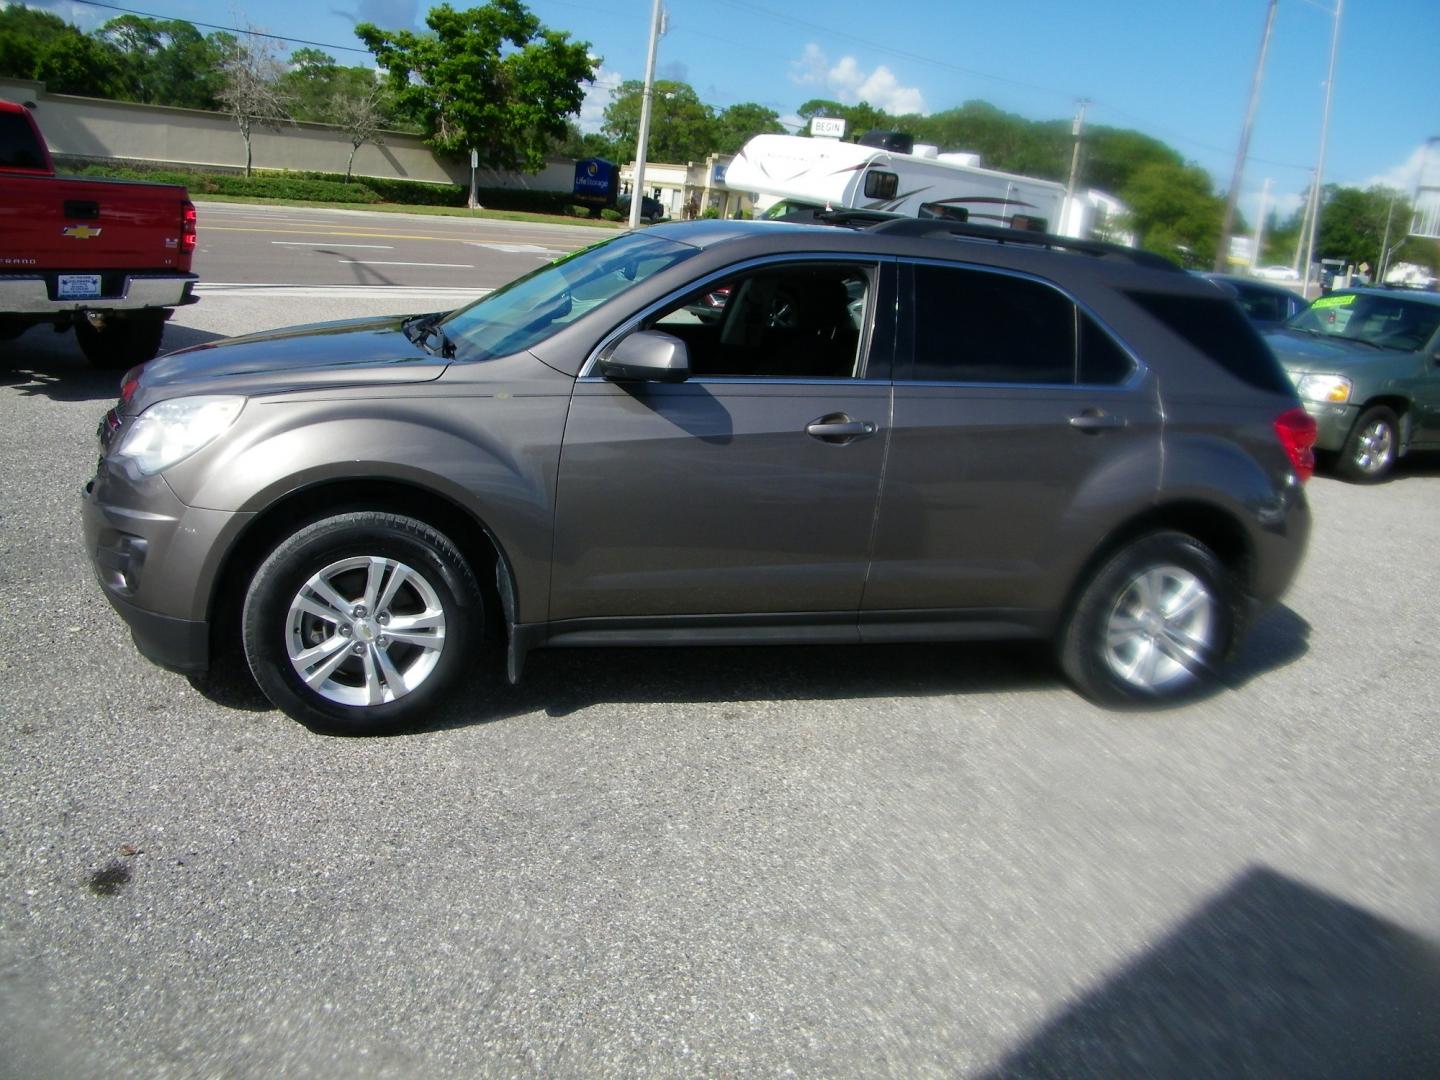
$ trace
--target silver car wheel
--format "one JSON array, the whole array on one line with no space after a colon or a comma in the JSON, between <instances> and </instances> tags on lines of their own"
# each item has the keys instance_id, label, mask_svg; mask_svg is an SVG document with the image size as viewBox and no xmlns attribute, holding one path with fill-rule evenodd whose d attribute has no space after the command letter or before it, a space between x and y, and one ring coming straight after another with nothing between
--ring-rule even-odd
<instances>
[{"instance_id":1,"label":"silver car wheel","mask_svg":"<svg viewBox=\"0 0 1440 1080\"><path fill-rule=\"evenodd\" d=\"M1381 472L1390 464L1394 451L1394 433L1391 427L1386 421L1378 419L1373 421L1360 432L1354 456L1355 466L1365 474L1374 474Z\"/></svg>"},{"instance_id":2,"label":"silver car wheel","mask_svg":"<svg viewBox=\"0 0 1440 1080\"><path fill-rule=\"evenodd\" d=\"M436 591L420 572L396 560L375 556L358 556L333 562L308 579L290 603L286 623L286 649L294 670L311 690L333 703L350 706L374 706L394 701L417 689L435 669L445 646L445 614Z\"/></svg>"},{"instance_id":3,"label":"silver car wheel","mask_svg":"<svg viewBox=\"0 0 1440 1080\"><path fill-rule=\"evenodd\" d=\"M1111 671L1129 685L1148 692L1168 691L1197 677L1210 660L1216 629L1216 599L1202 579L1190 571L1174 565L1159 565L1141 571L1123 588L1105 624L1104 658Z\"/></svg>"}]
</instances>

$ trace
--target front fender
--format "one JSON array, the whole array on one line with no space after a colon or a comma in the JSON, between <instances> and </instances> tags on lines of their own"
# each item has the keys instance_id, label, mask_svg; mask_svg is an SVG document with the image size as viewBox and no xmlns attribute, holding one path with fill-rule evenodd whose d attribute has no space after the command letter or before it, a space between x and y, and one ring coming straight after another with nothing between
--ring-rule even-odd
<instances>
[{"instance_id":1,"label":"front fender","mask_svg":"<svg viewBox=\"0 0 1440 1080\"><path fill-rule=\"evenodd\" d=\"M525 621L542 621L546 616L556 477L568 396L405 396L393 393L386 398L358 397L318 400L286 396L250 401L228 437L165 474L178 497L189 506L253 517L292 492L339 481L384 480L413 486L440 495L484 523L509 558Z\"/></svg>"}]
</instances>

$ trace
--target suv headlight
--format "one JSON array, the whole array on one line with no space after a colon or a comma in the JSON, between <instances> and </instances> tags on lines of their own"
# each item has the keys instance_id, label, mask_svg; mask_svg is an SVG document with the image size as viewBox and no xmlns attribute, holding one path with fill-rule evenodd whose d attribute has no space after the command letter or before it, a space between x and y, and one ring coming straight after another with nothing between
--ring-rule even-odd
<instances>
[{"instance_id":1,"label":"suv headlight","mask_svg":"<svg viewBox=\"0 0 1440 1080\"><path fill-rule=\"evenodd\" d=\"M1342 376L1325 374L1301 374L1295 381L1297 392L1302 399L1322 403L1344 403L1349 401L1352 390L1352 381Z\"/></svg>"},{"instance_id":2,"label":"suv headlight","mask_svg":"<svg viewBox=\"0 0 1440 1080\"><path fill-rule=\"evenodd\" d=\"M224 396L200 396L174 399L153 404L137 418L115 452L115 456L132 460L143 474L151 475L173 466L207 445L227 429L238 416L245 402L244 397Z\"/></svg>"}]
</instances>

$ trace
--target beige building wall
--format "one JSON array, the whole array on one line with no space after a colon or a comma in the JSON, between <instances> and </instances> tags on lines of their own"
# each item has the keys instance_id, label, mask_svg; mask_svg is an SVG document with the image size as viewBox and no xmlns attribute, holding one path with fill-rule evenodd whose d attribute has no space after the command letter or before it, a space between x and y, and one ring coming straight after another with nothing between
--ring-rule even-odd
<instances>
[{"instance_id":1,"label":"beige building wall","mask_svg":"<svg viewBox=\"0 0 1440 1080\"><path fill-rule=\"evenodd\" d=\"M35 103L34 115L53 154L82 158L244 169L245 143L232 117L227 114L46 93L42 83L0 78L0 99ZM300 123L275 128L257 127L251 131L254 168L344 173L350 149L349 140L339 128L324 124ZM437 159L417 135L386 131L383 146L363 145L355 156L354 171L357 175L468 185L470 180L468 161L447 162ZM573 182L573 161L552 162L541 173L532 175L478 170L478 186L569 191Z\"/></svg>"},{"instance_id":2,"label":"beige building wall","mask_svg":"<svg viewBox=\"0 0 1440 1080\"><path fill-rule=\"evenodd\" d=\"M685 217L687 205L698 215L709 209L714 209L723 217L731 217L741 213L754 214L754 198L752 193L729 188L723 181L725 170L735 155L711 154L703 161L684 164L647 163L645 170L645 195L658 199L666 209L668 215L675 218ZM620 180L622 192L630 192L633 188L635 165L633 161L621 167Z\"/></svg>"}]
</instances>

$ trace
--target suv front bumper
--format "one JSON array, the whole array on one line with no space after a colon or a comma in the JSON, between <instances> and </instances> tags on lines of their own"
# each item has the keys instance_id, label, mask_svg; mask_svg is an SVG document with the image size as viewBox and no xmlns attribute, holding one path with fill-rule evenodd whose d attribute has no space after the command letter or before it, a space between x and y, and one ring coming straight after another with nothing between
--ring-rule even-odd
<instances>
[{"instance_id":1,"label":"suv front bumper","mask_svg":"<svg viewBox=\"0 0 1440 1080\"><path fill-rule=\"evenodd\" d=\"M1338 451L1342 449L1360 409L1355 405L1304 401L1303 405L1307 413L1316 421L1317 427L1316 449L1327 451Z\"/></svg>"},{"instance_id":2,"label":"suv front bumper","mask_svg":"<svg viewBox=\"0 0 1440 1080\"><path fill-rule=\"evenodd\" d=\"M95 478L86 484L81 497L85 548L107 601L127 623L139 652L160 666L186 674L207 671L210 661L210 601L219 561L217 555L253 515L198 509L184 505L159 476L143 477L116 470L103 461Z\"/></svg>"}]
</instances>

